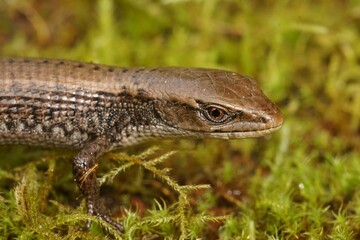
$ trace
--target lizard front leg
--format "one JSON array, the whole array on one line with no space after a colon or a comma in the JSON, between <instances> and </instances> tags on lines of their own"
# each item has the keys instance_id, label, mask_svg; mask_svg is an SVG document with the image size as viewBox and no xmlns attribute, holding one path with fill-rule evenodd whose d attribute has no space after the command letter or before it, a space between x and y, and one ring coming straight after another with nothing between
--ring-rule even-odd
<instances>
[{"instance_id":1,"label":"lizard front leg","mask_svg":"<svg viewBox=\"0 0 360 240\"><path fill-rule=\"evenodd\" d=\"M73 173L76 182L80 190L86 198L87 206L89 215L95 216L111 224L117 231L121 232L125 231L123 225L114 221L109 215L107 215L104 207L99 200L100 195L99 192L99 184L96 177L96 170L98 166L98 158L104 153L108 151L110 145L108 140L104 137L100 137L87 143L82 150L78 153L74 159L73 164ZM86 227L90 227L90 222L88 222Z\"/></svg>"}]
</instances>

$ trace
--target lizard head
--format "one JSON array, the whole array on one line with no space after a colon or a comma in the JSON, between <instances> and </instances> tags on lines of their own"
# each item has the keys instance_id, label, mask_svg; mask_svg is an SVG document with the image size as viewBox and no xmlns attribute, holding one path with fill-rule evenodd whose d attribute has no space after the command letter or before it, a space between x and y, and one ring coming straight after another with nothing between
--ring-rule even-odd
<instances>
[{"instance_id":1,"label":"lizard head","mask_svg":"<svg viewBox=\"0 0 360 240\"><path fill-rule=\"evenodd\" d=\"M265 96L255 81L246 76L224 70L206 69L168 68L158 69L156 81L158 81L157 88L152 90L163 97L160 97L166 101L160 101L158 105L159 113L166 124L178 130L179 135L188 135L201 137L230 138L236 138L255 137L264 135L279 129L283 121L279 108Z\"/></svg>"}]
</instances>

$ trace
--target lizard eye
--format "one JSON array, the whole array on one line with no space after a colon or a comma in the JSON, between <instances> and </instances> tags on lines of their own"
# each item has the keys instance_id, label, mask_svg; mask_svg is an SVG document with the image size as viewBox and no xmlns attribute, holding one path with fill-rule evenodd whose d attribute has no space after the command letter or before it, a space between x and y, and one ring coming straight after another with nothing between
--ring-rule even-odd
<instances>
[{"instance_id":1,"label":"lizard eye","mask_svg":"<svg viewBox=\"0 0 360 240\"><path fill-rule=\"evenodd\" d=\"M212 122L217 123L221 123L225 122L228 118L229 116L227 112L223 109L216 106L209 106L205 108L204 114L207 119Z\"/></svg>"}]
</instances>

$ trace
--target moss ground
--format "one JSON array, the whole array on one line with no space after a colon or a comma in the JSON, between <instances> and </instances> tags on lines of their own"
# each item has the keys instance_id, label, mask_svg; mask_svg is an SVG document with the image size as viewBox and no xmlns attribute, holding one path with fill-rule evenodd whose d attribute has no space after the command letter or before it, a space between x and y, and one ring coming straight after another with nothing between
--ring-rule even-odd
<instances>
[{"instance_id":1,"label":"moss ground","mask_svg":"<svg viewBox=\"0 0 360 240\"><path fill-rule=\"evenodd\" d=\"M191 0L146 0L48 1L34 0L24 1L0 0L0 55L60 58L81 60L121 66L185 66L222 68L244 73L257 79L265 93L281 107L285 120L282 129L269 137L229 141L217 140L172 140L144 144L123 150L127 155L112 153L103 157L101 173L107 181L102 188L102 195L113 216L125 224L127 230L123 236L114 235L118 239L348 239L360 239L360 21L360 0L283 1ZM107 235L95 224L106 225L98 220L88 232L80 230L87 218L82 199L72 180L70 165L75 152L42 150L28 147L7 147L0 147L0 235L5 239L102 239Z\"/></svg>"}]
</instances>

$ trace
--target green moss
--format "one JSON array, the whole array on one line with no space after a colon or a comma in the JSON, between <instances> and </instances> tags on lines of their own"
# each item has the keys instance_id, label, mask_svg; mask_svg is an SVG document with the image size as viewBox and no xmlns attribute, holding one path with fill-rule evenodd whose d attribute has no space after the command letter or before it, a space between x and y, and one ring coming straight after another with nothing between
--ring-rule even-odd
<instances>
[{"instance_id":1,"label":"green moss","mask_svg":"<svg viewBox=\"0 0 360 240\"><path fill-rule=\"evenodd\" d=\"M211 0L201 1L100 0L96 1L0 1L0 54L6 56L35 56L83 60L123 66L142 66L174 65L223 68L245 73L256 78L266 94L280 105L285 118L284 126L279 132L265 138L230 141L215 140L189 141L161 141L161 149L143 159L140 154L153 143L123 150L130 154L119 162L119 156L103 156L101 173L108 181L102 188L102 195L107 202L114 216L127 227L123 239L160 237L166 239L186 238L223 239L358 239L360 230L360 103L359 64L360 54L359 3L355 1L230 1ZM61 151L52 152L22 147L18 148L1 147L0 152L0 216L0 235L8 239L102 239L105 234L100 227L92 227L89 232L80 230L88 218L82 203L78 208L81 197L72 180L70 165L73 154ZM176 149L177 153L165 160L166 153ZM91 218L97 225L106 227L106 223ZM212 189L202 189L203 184L210 184Z\"/></svg>"}]
</instances>

